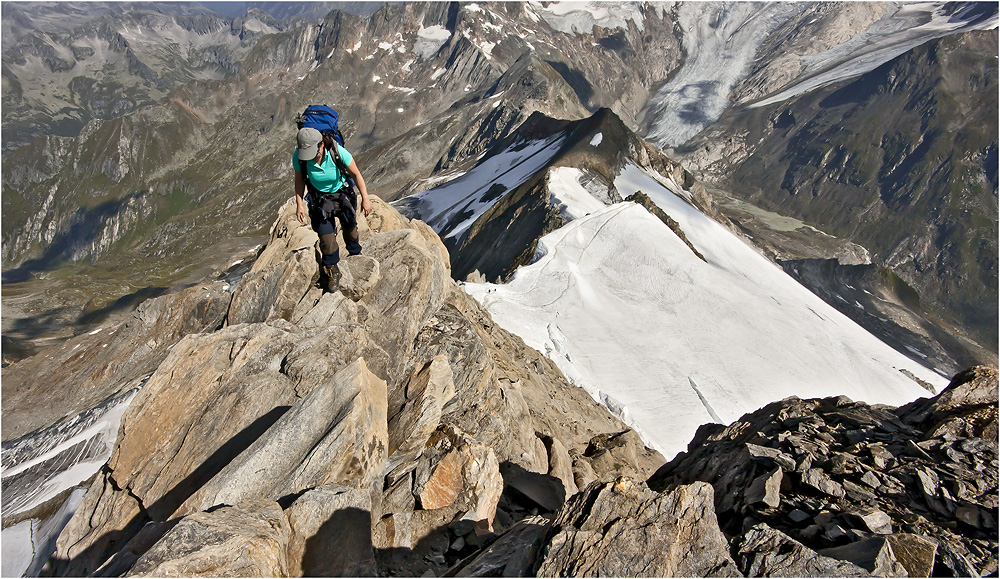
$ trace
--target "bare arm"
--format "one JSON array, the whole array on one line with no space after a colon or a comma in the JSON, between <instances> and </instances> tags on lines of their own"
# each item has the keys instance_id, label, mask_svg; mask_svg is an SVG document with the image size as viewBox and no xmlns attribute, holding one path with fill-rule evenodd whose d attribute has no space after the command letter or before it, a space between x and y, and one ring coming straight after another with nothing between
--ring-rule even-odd
<instances>
[{"instance_id":1,"label":"bare arm","mask_svg":"<svg viewBox=\"0 0 1000 579\"><path fill-rule=\"evenodd\" d=\"M294 183L297 209L296 207L296 215L298 220L301 224L305 224L305 220L306 212L304 199L305 183L301 172L295 169L294 174Z\"/></svg>"},{"instance_id":2,"label":"bare arm","mask_svg":"<svg viewBox=\"0 0 1000 579\"><path fill-rule=\"evenodd\" d=\"M371 215L372 207L369 198L365 182L357 165L353 158L347 169L348 172L354 180L358 187L362 200L361 206L365 216Z\"/></svg>"}]
</instances>

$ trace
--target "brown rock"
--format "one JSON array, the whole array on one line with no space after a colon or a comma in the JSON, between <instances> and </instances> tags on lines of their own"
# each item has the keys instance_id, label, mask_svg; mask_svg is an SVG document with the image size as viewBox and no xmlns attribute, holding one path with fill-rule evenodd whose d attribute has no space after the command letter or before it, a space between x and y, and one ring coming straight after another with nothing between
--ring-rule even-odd
<instances>
[{"instance_id":1,"label":"brown rock","mask_svg":"<svg viewBox=\"0 0 1000 579\"><path fill-rule=\"evenodd\" d=\"M748 504L762 503L771 508L777 508L780 504L780 490L783 474L781 467L776 467L774 470L755 479L751 484L745 495L746 500Z\"/></svg>"},{"instance_id":2,"label":"brown rock","mask_svg":"<svg viewBox=\"0 0 1000 579\"><path fill-rule=\"evenodd\" d=\"M906 570L896 558L890 543L885 537L878 537L871 539L860 541L837 547L819 550L819 554L854 563L869 572L874 576L887 577L897 577L907 575Z\"/></svg>"},{"instance_id":3,"label":"brown rock","mask_svg":"<svg viewBox=\"0 0 1000 579\"><path fill-rule=\"evenodd\" d=\"M548 474L556 478L562 483L565 497L570 497L578 492L578 488L575 482L573 467L573 461L569 454L567 449L563 443L557 438L542 435L541 439L545 446L548 453Z\"/></svg>"},{"instance_id":4,"label":"brown rock","mask_svg":"<svg viewBox=\"0 0 1000 579\"><path fill-rule=\"evenodd\" d=\"M937 542L922 536L906 533L894 533L886 537L896 558L905 569L910 577L930 577L934 567Z\"/></svg>"},{"instance_id":5,"label":"brown rock","mask_svg":"<svg viewBox=\"0 0 1000 579\"><path fill-rule=\"evenodd\" d=\"M498 503L503 490L503 480L499 471L499 464L493 451L453 427L445 425L437 430L428 442L428 446L438 446L446 449L426 481L418 481L419 487L416 493L420 500L420 507L425 510L443 509L447 507L456 512L471 511L476 521L484 520L491 529Z\"/></svg>"},{"instance_id":6,"label":"brown rock","mask_svg":"<svg viewBox=\"0 0 1000 579\"><path fill-rule=\"evenodd\" d=\"M324 292L317 288L312 288L300 303L303 311L293 316L292 321L299 327L303 329L319 329L341 324L359 323L359 307L340 292Z\"/></svg>"},{"instance_id":7,"label":"brown rock","mask_svg":"<svg viewBox=\"0 0 1000 579\"><path fill-rule=\"evenodd\" d=\"M231 507L224 507L212 512L196 513L186 517L138 560L127 576L144 577L270 577L287 576L288 572L285 550L289 532L288 524L278 504L270 501L257 499Z\"/></svg>"},{"instance_id":8,"label":"brown rock","mask_svg":"<svg viewBox=\"0 0 1000 579\"><path fill-rule=\"evenodd\" d=\"M464 488L465 484L462 474L462 470L464 462L462 454L457 450L453 450L444 456L438 463L431 478L427 482L419 496L422 509L436 509L445 507L452 504Z\"/></svg>"},{"instance_id":9,"label":"brown rock","mask_svg":"<svg viewBox=\"0 0 1000 579\"><path fill-rule=\"evenodd\" d=\"M319 267L316 247L318 237L311 227L299 223L295 214L295 201L291 198L279 211L279 215L271 229L268 243L235 290L227 321L229 325L263 322L275 319L291 319L296 306L309 290L318 275Z\"/></svg>"}]
</instances>

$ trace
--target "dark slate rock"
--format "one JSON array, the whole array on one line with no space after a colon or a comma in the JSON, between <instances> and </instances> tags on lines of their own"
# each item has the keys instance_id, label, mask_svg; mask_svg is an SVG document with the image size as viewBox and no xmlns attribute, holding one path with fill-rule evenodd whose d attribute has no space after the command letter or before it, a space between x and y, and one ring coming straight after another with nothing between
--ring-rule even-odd
<instances>
[{"instance_id":1,"label":"dark slate rock","mask_svg":"<svg viewBox=\"0 0 1000 579\"><path fill-rule=\"evenodd\" d=\"M821 555L784 534L764 524L759 524L751 529L743 536L738 548L737 557L741 572L747 577L865 577L869 574L860 567L852 563Z\"/></svg>"}]
</instances>

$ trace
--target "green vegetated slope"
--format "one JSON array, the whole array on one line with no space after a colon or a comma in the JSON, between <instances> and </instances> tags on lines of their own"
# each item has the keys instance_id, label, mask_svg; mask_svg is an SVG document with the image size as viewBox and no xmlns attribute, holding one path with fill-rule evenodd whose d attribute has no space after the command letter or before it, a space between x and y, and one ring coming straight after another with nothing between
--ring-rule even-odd
<instances>
[{"instance_id":1,"label":"green vegetated slope","mask_svg":"<svg viewBox=\"0 0 1000 579\"><path fill-rule=\"evenodd\" d=\"M956 324L987 348L997 349L997 224L997 30L944 37L925 44L856 79L815 91L788 101L756 109L731 111L687 149L697 148L723 133L744 135L750 154L719 179L719 185L737 196L771 210L796 217L869 248L873 263L888 267L919 292L923 305Z\"/></svg>"}]
</instances>

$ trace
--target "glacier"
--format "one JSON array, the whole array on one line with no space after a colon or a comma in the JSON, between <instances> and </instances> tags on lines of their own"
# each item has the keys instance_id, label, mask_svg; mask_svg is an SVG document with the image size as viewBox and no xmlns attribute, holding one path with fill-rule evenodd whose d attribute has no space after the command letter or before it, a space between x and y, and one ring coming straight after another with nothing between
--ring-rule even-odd
<instances>
[{"instance_id":1,"label":"glacier","mask_svg":"<svg viewBox=\"0 0 1000 579\"><path fill-rule=\"evenodd\" d=\"M737 236L695 208L636 165L627 164L614 182L623 197L640 190L676 221L709 263L698 258L673 231L642 207L630 201L606 206L583 189L578 169L559 168L550 170L551 196L571 222L541 239L536 262L518 269L508 284L466 283L464 289L484 305L496 322L551 358L572 382L582 387L638 431L646 443L669 458L684 450L700 425L711 422L728 423L768 403L791 396L806 398L844 395L868 403L902 404L930 393L902 372L906 370L940 390L948 381L886 345L787 275Z\"/></svg>"}]
</instances>

